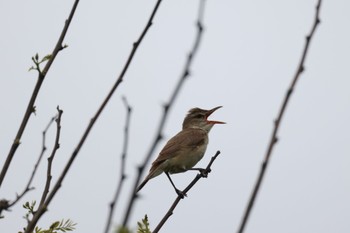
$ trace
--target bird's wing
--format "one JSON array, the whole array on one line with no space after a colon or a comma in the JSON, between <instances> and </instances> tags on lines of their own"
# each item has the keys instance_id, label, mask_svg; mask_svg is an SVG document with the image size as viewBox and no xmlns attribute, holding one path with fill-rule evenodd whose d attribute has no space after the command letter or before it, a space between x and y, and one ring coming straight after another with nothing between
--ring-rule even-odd
<instances>
[{"instance_id":1,"label":"bird's wing","mask_svg":"<svg viewBox=\"0 0 350 233\"><path fill-rule=\"evenodd\" d=\"M195 129L191 128L193 129L186 129L181 131L167 142L167 143L161 151L159 155L155 161L154 160L153 164L158 164L168 159L175 157L182 149L190 147L196 147L206 143L207 139L207 132L201 129Z\"/></svg>"}]
</instances>

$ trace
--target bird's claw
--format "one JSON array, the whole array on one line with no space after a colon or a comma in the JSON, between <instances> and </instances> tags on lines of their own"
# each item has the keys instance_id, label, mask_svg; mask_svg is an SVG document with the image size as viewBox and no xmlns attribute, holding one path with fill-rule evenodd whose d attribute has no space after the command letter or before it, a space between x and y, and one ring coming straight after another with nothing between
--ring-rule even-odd
<instances>
[{"instance_id":1,"label":"bird's claw","mask_svg":"<svg viewBox=\"0 0 350 233\"><path fill-rule=\"evenodd\" d=\"M202 168L198 169L200 173L201 176L205 178L207 178L209 173L211 172L211 169L205 169Z\"/></svg>"}]
</instances>

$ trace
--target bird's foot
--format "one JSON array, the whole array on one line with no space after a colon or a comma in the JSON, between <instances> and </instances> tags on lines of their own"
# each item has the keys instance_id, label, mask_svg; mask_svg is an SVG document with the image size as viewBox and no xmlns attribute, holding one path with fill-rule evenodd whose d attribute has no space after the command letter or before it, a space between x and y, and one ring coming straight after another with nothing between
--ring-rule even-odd
<instances>
[{"instance_id":1,"label":"bird's foot","mask_svg":"<svg viewBox=\"0 0 350 233\"><path fill-rule=\"evenodd\" d=\"M204 178L207 178L209 173L211 172L211 171L210 167L209 169L201 168L193 168L188 170L192 170L199 171L199 174L198 175Z\"/></svg>"},{"instance_id":2,"label":"bird's foot","mask_svg":"<svg viewBox=\"0 0 350 233\"><path fill-rule=\"evenodd\" d=\"M206 170L208 169L199 168L198 171L199 171L201 176L205 178L207 178L209 173L211 172L211 169Z\"/></svg>"},{"instance_id":3,"label":"bird's foot","mask_svg":"<svg viewBox=\"0 0 350 233\"><path fill-rule=\"evenodd\" d=\"M184 199L184 197L187 197L187 194L186 194L181 191L177 189L175 189L176 192L178 196L182 199Z\"/></svg>"}]
</instances>

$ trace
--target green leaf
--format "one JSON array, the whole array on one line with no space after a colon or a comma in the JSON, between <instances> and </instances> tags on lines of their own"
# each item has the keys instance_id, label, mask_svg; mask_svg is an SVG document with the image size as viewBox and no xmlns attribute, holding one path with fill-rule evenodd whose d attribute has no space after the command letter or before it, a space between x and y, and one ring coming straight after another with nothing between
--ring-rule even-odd
<instances>
[{"instance_id":1,"label":"green leaf","mask_svg":"<svg viewBox=\"0 0 350 233\"><path fill-rule=\"evenodd\" d=\"M146 214L145 216L142 220L142 224L141 222L137 222L138 226L138 228L137 233L151 233L151 231L149 227L149 224L148 217Z\"/></svg>"},{"instance_id":2,"label":"green leaf","mask_svg":"<svg viewBox=\"0 0 350 233\"><path fill-rule=\"evenodd\" d=\"M52 58L52 54L49 54L45 56L40 62L41 63L51 59Z\"/></svg>"},{"instance_id":3,"label":"green leaf","mask_svg":"<svg viewBox=\"0 0 350 233\"><path fill-rule=\"evenodd\" d=\"M52 225L51 223L50 229L55 229L61 224L59 223L61 222L58 221L54 222Z\"/></svg>"},{"instance_id":4,"label":"green leaf","mask_svg":"<svg viewBox=\"0 0 350 233\"><path fill-rule=\"evenodd\" d=\"M27 203L23 204L23 208L28 209L29 209L29 202L25 202Z\"/></svg>"}]
</instances>

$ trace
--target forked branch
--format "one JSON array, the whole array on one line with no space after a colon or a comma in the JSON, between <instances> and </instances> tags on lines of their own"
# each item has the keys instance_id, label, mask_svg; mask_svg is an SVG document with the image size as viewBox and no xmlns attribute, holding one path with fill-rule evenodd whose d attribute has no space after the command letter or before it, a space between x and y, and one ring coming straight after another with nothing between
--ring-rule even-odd
<instances>
[{"instance_id":1,"label":"forked branch","mask_svg":"<svg viewBox=\"0 0 350 233\"><path fill-rule=\"evenodd\" d=\"M56 134L54 146L53 146L51 154L48 158L48 162L47 173L45 188L44 188L39 206L43 205L49 191L52 177L51 173L53 160L55 156L57 151L60 147L60 143L61 125L61 119L63 112L59 107L57 107L58 115L55 121L56 121Z\"/></svg>"},{"instance_id":2,"label":"forked branch","mask_svg":"<svg viewBox=\"0 0 350 233\"><path fill-rule=\"evenodd\" d=\"M37 161L34 166L33 170L25 188L24 189L21 193L16 195L16 199L11 202L10 202L6 200L1 200L0 202L3 204L0 204L0 217L3 210L9 210L9 208L15 205L20 200L21 200L24 195L28 192L34 189L31 185L37 170L44 154L47 149L46 144L46 134L54 121L57 117L58 116L53 116L50 120L46 127L43 131L42 134L42 148L37 160Z\"/></svg>"},{"instance_id":3,"label":"forked branch","mask_svg":"<svg viewBox=\"0 0 350 233\"><path fill-rule=\"evenodd\" d=\"M8 154L0 174L0 188L3 181L16 151L20 143L21 138L28 122L31 114L35 112L35 107L34 105L42 84L48 72L58 53L64 48L63 43L65 37L79 2L79 0L76 0L74 3L69 16L65 23L64 27L59 38L57 43L53 51L49 57L43 71L39 71L38 79L27 107L26 111L14 141Z\"/></svg>"},{"instance_id":4,"label":"forked branch","mask_svg":"<svg viewBox=\"0 0 350 233\"><path fill-rule=\"evenodd\" d=\"M80 150L84 144L91 130L104 109L111 98L115 92L117 88L123 80L124 76L130 65L137 50L139 46L146 34L152 24L153 19L157 11L160 4L161 0L158 0L154 9L152 12L148 22L145 27L140 36L136 42L134 42L133 47L125 64L116 81L95 114L91 119L89 123L77 145L70 157L67 163L62 172L45 201L43 208L39 208L33 217L32 224L26 229L26 233L31 233L33 230L36 224L47 209L47 208L61 186L63 181L72 165Z\"/></svg>"},{"instance_id":5,"label":"forked branch","mask_svg":"<svg viewBox=\"0 0 350 233\"><path fill-rule=\"evenodd\" d=\"M32 219L28 222L25 233L26 232L30 233L33 232L28 230L28 229L32 229L36 226L36 222L35 218L36 214L39 210L46 210L47 206L46 207L45 201L49 192L52 177L51 172L51 171L53 160L58 149L59 149L60 145L59 140L60 142L61 123L61 119L63 112L63 111L57 107L58 115L55 121L56 121L56 133L55 142L51 153L49 157L48 158L48 162L47 175L46 180L45 187L42 194L40 203L37 210L34 215Z\"/></svg>"}]
</instances>

